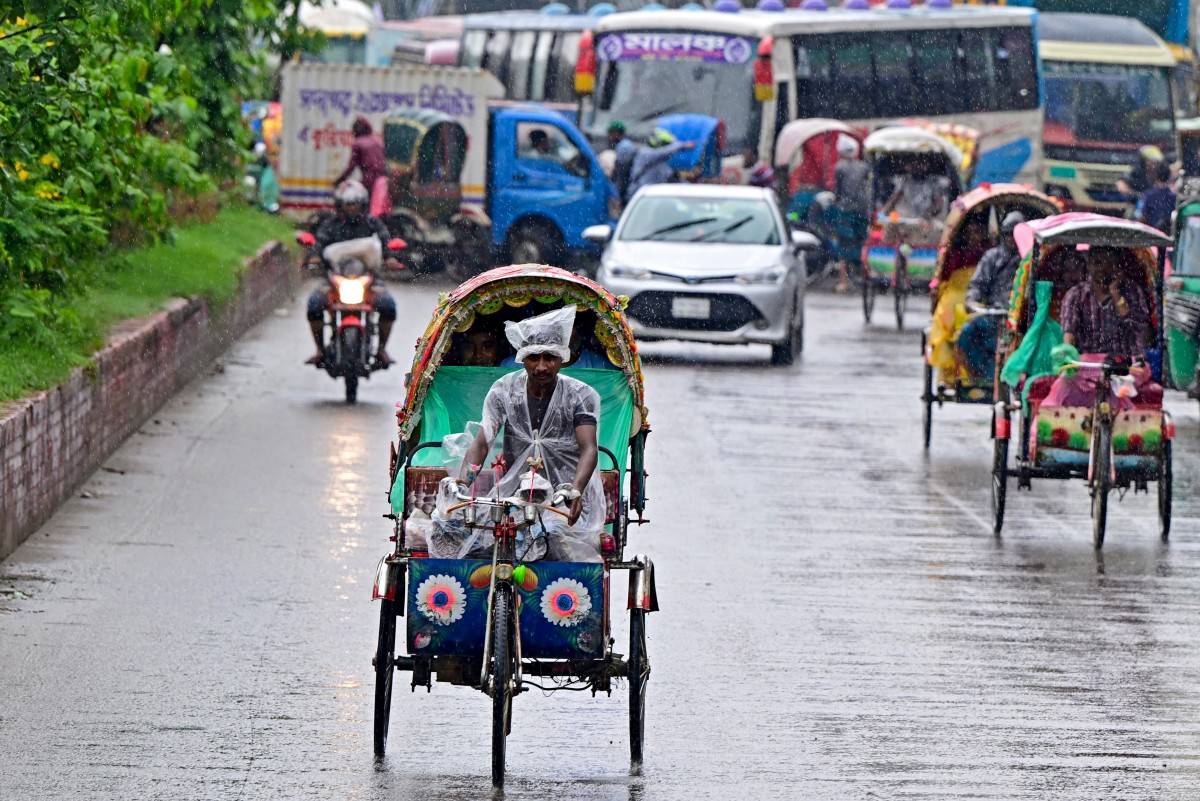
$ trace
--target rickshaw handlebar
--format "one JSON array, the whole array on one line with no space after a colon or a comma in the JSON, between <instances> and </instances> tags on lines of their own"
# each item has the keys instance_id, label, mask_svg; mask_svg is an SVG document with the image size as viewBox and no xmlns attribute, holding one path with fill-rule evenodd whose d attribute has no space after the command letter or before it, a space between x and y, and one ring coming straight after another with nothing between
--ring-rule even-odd
<instances>
[{"instance_id":1,"label":"rickshaw handlebar","mask_svg":"<svg viewBox=\"0 0 1200 801\"><path fill-rule=\"evenodd\" d=\"M522 509L531 505L537 508L556 513L565 518L569 518L570 514L548 504L531 504L525 499L515 496L500 499L472 497L456 491L455 496L462 502L451 507L446 511L450 513L472 505L478 505L490 508L515 509Z\"/></svg>"}]
</instances>

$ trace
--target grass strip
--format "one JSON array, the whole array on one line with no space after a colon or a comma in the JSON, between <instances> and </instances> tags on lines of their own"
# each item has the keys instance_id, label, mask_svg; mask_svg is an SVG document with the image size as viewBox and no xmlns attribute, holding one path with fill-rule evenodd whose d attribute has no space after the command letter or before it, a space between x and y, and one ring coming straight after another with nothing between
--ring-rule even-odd
<instances>
[{"instance_id":1,"label":"grass strip","mask_svg":"<svg viewBox=\"0 0 1200 801\"><path fill-rule=\"evenodd\" d=\"M57 323L43 328L35 339L0 343L0 401L16 399L64 382L72 368L86 364L92 355L103 346L113 325L123 320L144 316L160 310L165 302L174 297L203 297L216 304L232 299L245 261L269 240L278 239L289 244L294 227L291 221L237 203L224 206L212 222L192 224L179 230L173 242L129 249L107 255L80 272L86 276L82 289L62 301Z\"/></svg>"}]
</instances>

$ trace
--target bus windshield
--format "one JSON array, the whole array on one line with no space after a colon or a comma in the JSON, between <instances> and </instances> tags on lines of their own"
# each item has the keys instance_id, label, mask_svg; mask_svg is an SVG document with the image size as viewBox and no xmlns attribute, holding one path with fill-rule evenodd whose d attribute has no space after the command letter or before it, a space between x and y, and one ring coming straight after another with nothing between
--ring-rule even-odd
<instances>
[{"instance_id":1,"label":"bus windshield","mask_svg":"<svg viewBox=\"0 0 1200 801\"><path fill-rule=\"evenodd\" d=\"M667 114L682 113L705 114L724 121L726 128L726 153L734 153L749 145L757 145L760 129L761 105L754 100L752 58L756 44L753 40L727 36L682 34L646 35L628 33L603 36L597 44L597 53L600 57L595 115L586 132L595 139L602 138L611 120L623 121L631 138L644 140L650 133L657 118ZM635 48L633 43L644 44L649 40L650 53Z\"/></svg>"},{"instance_id":2,"label":"bus windshield","mask_svg":"<svg viewBox=\"0 0 1200 801\"><path fill-rule=\"evenodd\" d=\"M1104 150L1134 150L1143 145L1154 144L1173 153L1175 132L1169 72L1163 67L1046 61L1044 65L1046 100L1044 143L1047 148L1086 148Z\"/></svg>"}]
</instances>

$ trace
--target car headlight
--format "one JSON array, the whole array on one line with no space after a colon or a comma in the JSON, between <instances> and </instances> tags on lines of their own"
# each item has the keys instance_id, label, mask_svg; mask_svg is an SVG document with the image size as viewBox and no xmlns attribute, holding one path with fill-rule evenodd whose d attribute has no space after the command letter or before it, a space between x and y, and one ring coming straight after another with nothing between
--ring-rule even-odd
<instances>
[{"instance_id":1,"label":"car headlight","mask_svg":"<svg viewBox=\"0 0 1200 801\"><path fill-rule=\"evenodd\" d=\"M365 287L364 282L360 280L346 279L341 282L338 288L339 301L343 304L348 305L357 305L362 303L365 295Z\"/></svg>"},{"instance_id":2,"label":"car headlight","mask_svg":"<svg viewBox=\"0 0 1200 801\"><path fill-rule=\"evenodd\" d=\"M648 270L644 268L631 267L613 264L605 265L606 272L613 278L620 278L640 280L647 280L652 277L652 273Z\"/></svg>"},{"instance_id":3,"label":"car headlight","mask_svg":"<svg viewBox=\"0 0 1200 801\"><path fill-rule=\"evenodd\" d=\"M788 271L784 266L778 265L767 269L744 273L738 275L735 280L740 283L747 284L779 284L786 278Z\"/></svg>"}]
</instances>

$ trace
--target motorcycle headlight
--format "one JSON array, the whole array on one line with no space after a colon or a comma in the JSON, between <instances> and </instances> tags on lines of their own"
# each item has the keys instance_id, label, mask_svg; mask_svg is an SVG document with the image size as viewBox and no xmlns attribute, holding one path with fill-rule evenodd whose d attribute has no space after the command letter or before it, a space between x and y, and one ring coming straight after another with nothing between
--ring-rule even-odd
<instances>
[{"instance_id":1,"label":"motorcycle headlight","mask_svg":"<svg viewBox=\"0 0 1200 801\"><path fill-rule=\"evenodd\" d=\"M605 268L610 277L640 280L649 280L652 276L650 271L643 268L631 267L609 263Z\"/></svg>"},{"instance_id":2,"label":"motorcycle headlight","mask_svg":"<svg viewBox=\"0 0 1200 801\"><path fill-rule=\"evenodd\" d=\"M787 269L780 265L763 270L739 274L735 280L740 283L747 284L779 284L784 280L787 274Z\"/></svg>"},{"instance_id":3,"label":"motorcycle headlight","mask_svg":"<svg viewBox=\"0 0 1200 801\"><path fill-rule=\"evenodd\" d=\"M365 287L364 282L357 280L343 280L338 287L339 300L342 304L349 305L357 305L362 303L365 295Z\"/></svg>"}]
</instances>

